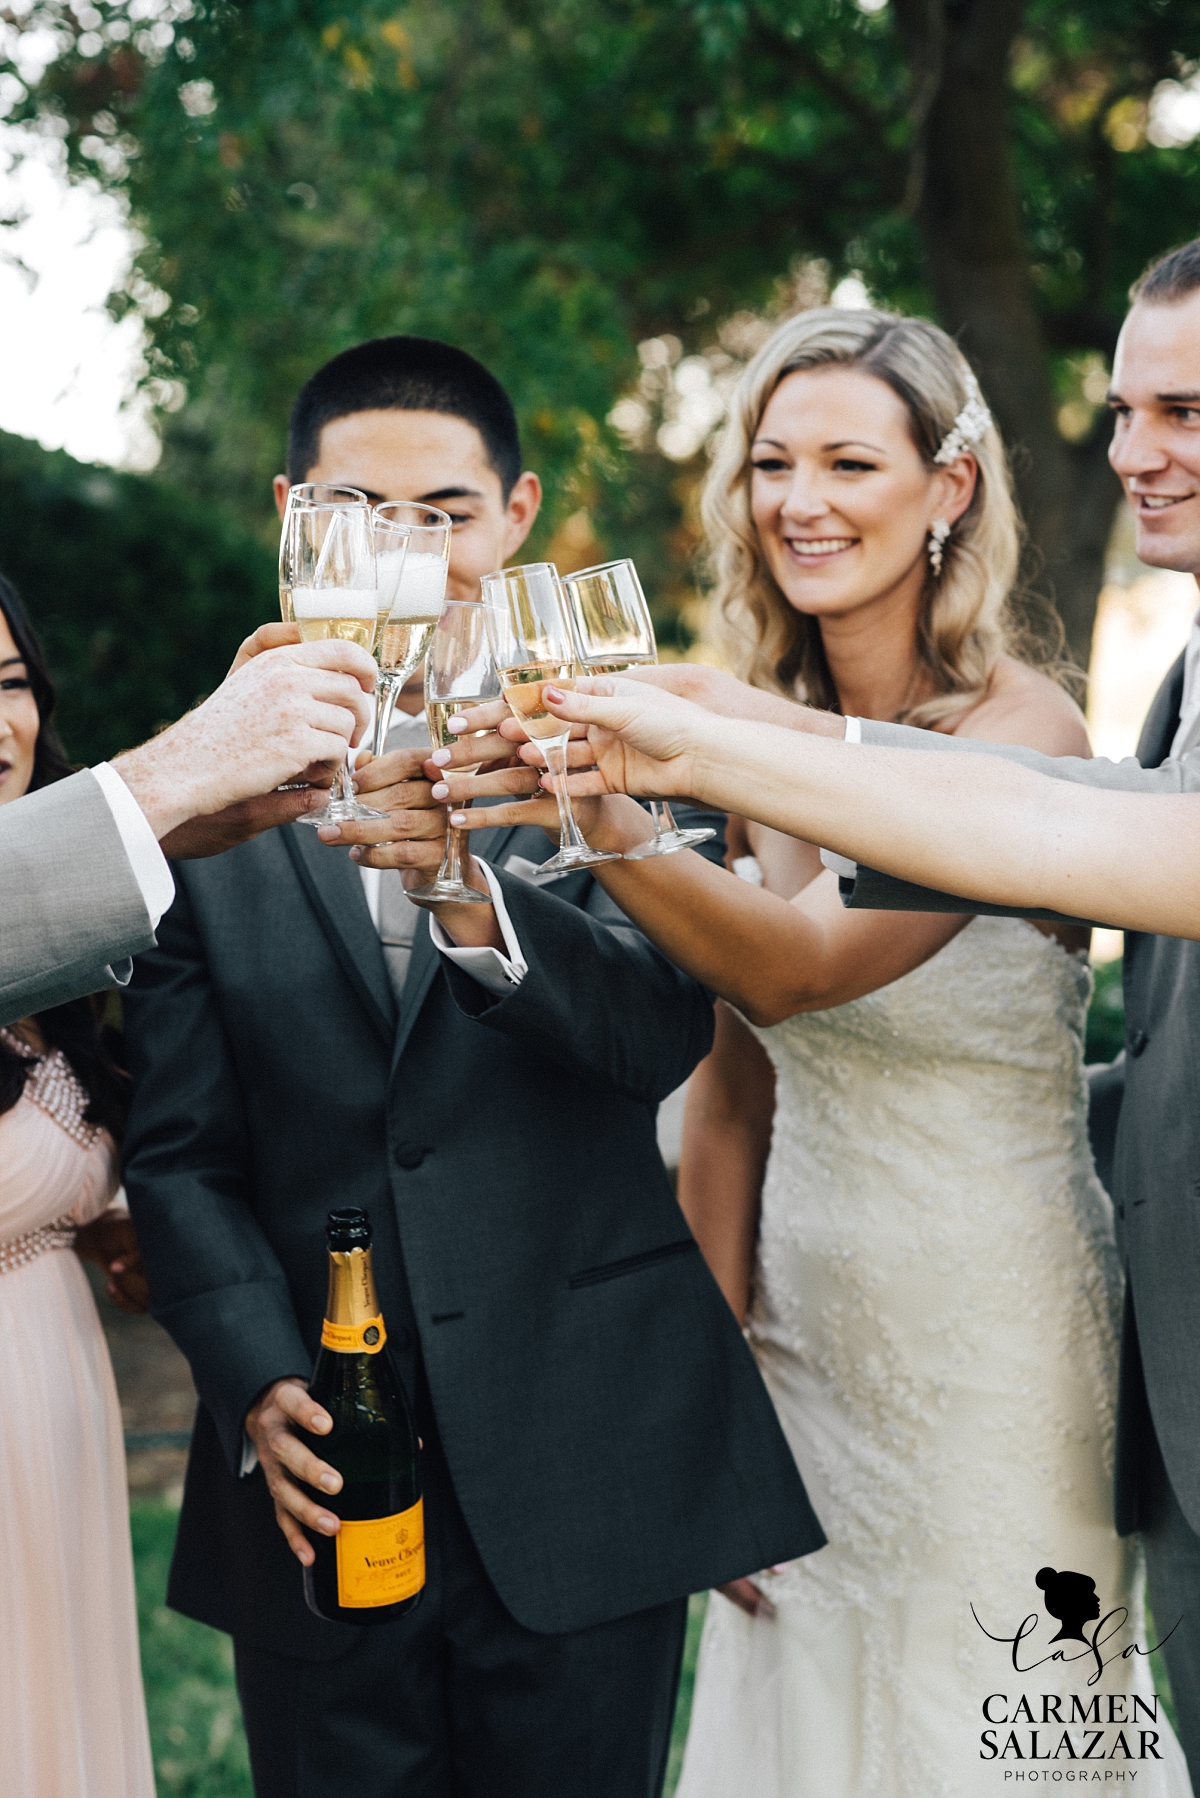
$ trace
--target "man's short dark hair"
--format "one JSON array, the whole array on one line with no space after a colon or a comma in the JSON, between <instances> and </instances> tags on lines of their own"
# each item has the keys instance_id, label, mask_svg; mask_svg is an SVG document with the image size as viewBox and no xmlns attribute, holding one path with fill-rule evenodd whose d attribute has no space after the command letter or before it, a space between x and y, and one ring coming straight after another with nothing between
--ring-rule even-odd
<instances>
[{"instance_id":1,"label":"man's short dark hair","mask_svg":"<svg viewBox=\"0 0 1200 1798\"><path fill-rule=\"evenodd\" d=\"M1169 252L1150 264L1130 289L1130 302L1169 304L1182 301L1200 289L1200 238Z\"/></svg>"},{"instance_id":2,"label":"man's short dark hair","mask_svg":"<svg viewBox=\"0 0 1200 1798\"><path fill-rule=\"evenodd\" d=\"M518 424L512 404L501 383L476 358L448 344L416 336L398 335L368 341L339 354L317 371L299 391L290 415L287 458L289 483L302 483L319 459L321 431L329 422L361 412L380 409L425 410L461 418L478 430L506 501L522 469Z\"/></svg>"}]
</instances>

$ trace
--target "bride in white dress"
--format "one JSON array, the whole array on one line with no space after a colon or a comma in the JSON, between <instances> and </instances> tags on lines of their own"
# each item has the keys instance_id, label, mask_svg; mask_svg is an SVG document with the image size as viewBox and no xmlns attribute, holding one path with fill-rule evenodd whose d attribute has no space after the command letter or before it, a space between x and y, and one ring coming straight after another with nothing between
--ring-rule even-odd
<instances>
[{"instance_id":1,"label":"bride in white dress","mask_svg":"<svg viewBox=\"0 0 1200 1798\"><path fill-rule=\"evenodd\" d=\"M1089 982L1082 931L1002 919L846 912L808 845L730 821L737 871L767 893L721 893L680 867L673 901L704 944L686 955L653 902L620 901L661 944L739 1007L722 1006L715 1052L692 1084L680 1193L691 1224L747 1331L829 1543L812 1557L735 1583L708 1605L680 1798L972 1798L1038 1783L1085 1783L1186 1798L1188 1773L1142 1654L1157 1638L1143 1614L1136 1546L1115 1536L1109 1499L1121 1285L1109 1203L1094 1174L1087 1140L1082 1041ZM1003 652L1017 544L1001 446L959 352L932 326L827 310L785 323L744 376L706 499L725 611L743 631L743 673L839 710L1086 755L1082 720L1050 680ZM781 899L810 926L788 969Z\"/></svg>"}]
</instances>

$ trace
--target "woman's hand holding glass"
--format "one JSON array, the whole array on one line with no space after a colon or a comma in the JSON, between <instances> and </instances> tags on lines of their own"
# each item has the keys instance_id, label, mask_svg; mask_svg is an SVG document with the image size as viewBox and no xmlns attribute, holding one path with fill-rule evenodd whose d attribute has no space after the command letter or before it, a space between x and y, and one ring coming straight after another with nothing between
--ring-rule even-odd
<instances>
[{"instance_id":1,"label":"woman's hand holding glass","mask_svg":"<svg viewBox=\"0 0 1200 1798\"><path fill-rule=\"evenodd\" d=\"M633 561L625 559L585 568L563 578L562 586L571 607L583 669L597 675L615 675L634 668L655 665L659 657L650 611ZM712 839L716 833L711 827L679 829L666 802L652 797L649 801L655 836L624 852L627 860L669 855Z\"/></svg>"},{"instance_id":2,"label":"woman's hand holding glass","mask_svg":"<svg viewBox=\"0 0 1200 1798\"><path fill-rule=\"evenodd\" d=\"M489 637L505 703L543 753L560 816L559 852L542 866L543 873L586 867L617 859L619 853L589 847L579 829L567 790L569 724L560 724L544 703L544 692L553 681L572 686L578 672L578 644L559 577L553 564L541 563L500 570L483 577L482 588Z\"/></svg>"}]
</instances>

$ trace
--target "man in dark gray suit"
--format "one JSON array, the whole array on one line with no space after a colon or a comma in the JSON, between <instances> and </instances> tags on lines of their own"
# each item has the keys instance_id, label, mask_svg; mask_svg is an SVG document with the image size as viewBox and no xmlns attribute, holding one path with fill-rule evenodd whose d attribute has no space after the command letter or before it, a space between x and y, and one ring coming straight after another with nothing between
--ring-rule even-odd
<instances>
[{"instance_id":1,"label":"man in dark gray suit","mask_svg":"<svg viewBox=\"0 0 1200 1798\"><path fill-rule=\"evenodd\" d=\"M179 892L154 953L139 960L126 1012L136 1089L126 1178L157 1314L189 1357L201 1397L169 1595L174 1606L231 1633L259 1798L425 1798L643 1798L662 1787L688 1594L818 1547L823 1540L754 1363L674 1201L655 1143L655 1110L710 1047L710 996L658 954L583 871L542 887L535 871L553 850L540 828L483 831L469 875L493 902L446 913L438 926L405 900L398 864L418 875L440 862L445 810L432 802L420 744L366 767L361 785L393 814L389 868L365 870L302 828L287 828L177 873ZM372 1213L381 1302L423 1435L430 1583L413 1613L372 1630L325 1623L304 1610L299 1562L312 1556L305 1532L337 1527L321 1504L320 1413L305 1392L324 1310L324 1214L348 1203ZM512 408L486 370L447 347L398 338L340 357L305 390L294 412L289 477L345 480L385 497L435 500L460 516L450 579L461 590L518 546L536 510L536 480L521 474Z\"/></svg>"}]
</instances>

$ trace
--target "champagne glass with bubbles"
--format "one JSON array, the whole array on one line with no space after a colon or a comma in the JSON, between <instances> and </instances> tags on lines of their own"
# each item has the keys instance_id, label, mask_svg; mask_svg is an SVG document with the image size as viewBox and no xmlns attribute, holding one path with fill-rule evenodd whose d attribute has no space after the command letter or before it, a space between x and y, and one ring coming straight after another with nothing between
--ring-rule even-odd
<instances>
[{"instance_id":1,"label":"champagne glass with bubbles","mask_svg":"<svg viewBox=\"0 0 1200 1798\"><path fill-rule=\"evenodd\" d=\"M364 496L349 497L355 490L311 489L293 489L287 528L288 543L286 553L290 608L303 642L336 639L355 642L371 654L375 641L378 612L378 588L371 509ZM335 772L330 802L321 812L306 814L301 821L316 826L358 820L379 820L387 815L357 802L351 786L347 759Z\"/></svg>"},{"instance_id":2,"label":"champagne glass with bubbles","mask_svg":"<svg viewBox=\"0 0 1200 1798\"><path fill-rule=\"evenodd\" d=\"M543 694L547 684L573 689L579 666L569 608L554 564L538 563L500 570L483 577L482 588L487 611L487 626L504 699L513 715L542 750L559 808L560 840L559 852L542 866L542 872L564 871L620 859L619 853L591 850L580 833L566 788L569 727L546 709Z\"/></svg>"},{"instance_id":3,"label":"champagne glass with bubbles","mask_svg":"<svg viewBox=\"0 0 1200 1798\"><path fill-rule=\"evenodd\" d=\"M443 510L421 502L397 501L376 505L374 513L379 580L380 612L377 652L380 668L373 746L375 756L383 754L398 693L426 654L444 601L453 522Z\"/></svg>"},{"instance_id":4,"label":"champagne glass with bubbles","mask_svg":"<svg viewBox=\"0 0 1200 1798\"><path fill-rule=\"evenodd\" d=\"M451 747L465 739L449 730L449 718L470 707L492 701L500 695L500 681L491 652L484 606L477 602L448 601L444 606L430 642L425 677L426 714L433 748ZM463 878L461 860L467 832L449 827L442 864L435 879L409 891L409 898L416 901L450 900L467 903L487 903L490 896L468 885ZM455 775L475 773L479 763L454 768Z\"/></svg>"},{"instance_id":5,"label":"champagne glass with bubbles","mask_svg":"<svg viewBox=\"0 0 1200 1798\"><path fill-rule=\"evenodd\" d=\"M579 642L581 664L588 674L617 674L634 667L658 664L658 654L651 616L634 563L625 559L583 569L563 578L562 584L569 602ZM627 853L625 859L633 860L670 854L714 838L715 830L709 827L679 828L666 801L649 801L655 834L651 840Z\"/></svg>"},{"instance_id":6,"label":"champagne glass with bubbles","mask_svg":"<svg viewBox=\"0 0 1200 1798\"><path fill-rule=\"evenodd\" d=\"M291 519L296 507L313 504L367 504L366 493L350 487L320 483L303 483L289 487L282 520L279 559L279 589L281 617L285 623L295 622L291 594L293 584Z\"/></svg>"}]
</instances>

